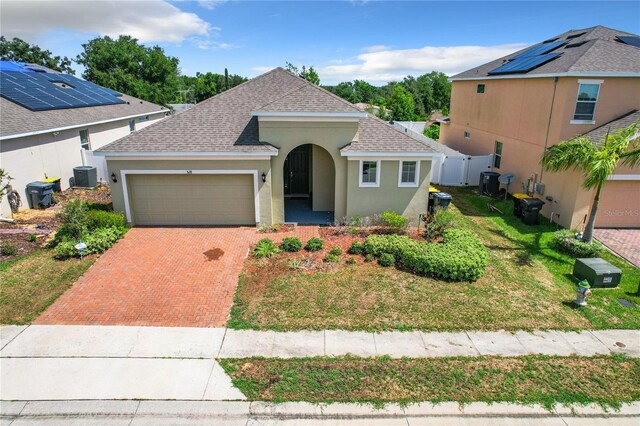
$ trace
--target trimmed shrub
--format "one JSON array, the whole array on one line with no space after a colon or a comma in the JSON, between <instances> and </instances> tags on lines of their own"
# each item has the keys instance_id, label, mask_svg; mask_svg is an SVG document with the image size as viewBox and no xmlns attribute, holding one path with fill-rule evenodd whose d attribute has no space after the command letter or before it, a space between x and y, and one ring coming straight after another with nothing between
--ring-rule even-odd
<instances>
[{"instance_id":1,"label":"trimmed shrub","mask_svg":"<svg viewBox=\"0 0 640 426\"><path fill-rule=\"evenodd\" d=\"M444 232L442 244L415 241L408 237L395 235L371 235L365 241L365 252L379 257L384 253L391 254L406 268L419 275L432 275L436 277L457 281L474 281L480 278L483 274L488 262L487 251L476 235L469 231L462 229L449 229Z\"/></svg>"},{"instance_id":2,"label":"trimmed shrub","mask_svg":"<svg viewBox=\"0 0 640 426\"><path fill-rule=\"evenodd\" d=\"M256 245L253 251L254 256L258 258L270 258L280 253L280 249L276 245L272 239L266 238L262 238Z\"/></svg>"},{"instance_id":3,"label":"trimmed shrub","mask_svg":"<svg viewBox=\"0 0 640 426\"><path fill-rule=\"evenodd\" d=\"M387 267L394 265L396 261L395 257L392 254L388 253L384 253L378 258L378 263L380 266Z\"/></svg>"},{"instance_id":4,"label":"trimmed shrub","mask_svg":"<svg viewBox=\"0 0 640 426\"><path fill-rule=\"evenodd\" d=\"M373 261L375 258L373 254L366 254L365 257L365 262L373 262Z\"/></svg>"},{"instance_id":5,"label":"trimmed shrub","mask_svg":"<svg viewBox=\"0 0 640 426\"><path fill-rule=\"evenodd\" d=\"M287 252L296 252L300 251L302 247L302 243L300 239L297 237L287 237L282 240L282 241L280 245L280 249Z\"/></svg>"},{"instance_id":6,"label":"trimmed shrub","mask_svg":"<svg viewBox=\"0 0 640 426\"><path fill-rule=\"evenodd\" d=\"M111 203L110 203L89 202L88 204L87 202L87 209L90 211L100 211L113 212L113 207Z\"/></svg>"},{"instance_id":7,"label":"trimmed shrub","mask_svg":"<svg viewBox=\"0 0 640 426\"><path fill-rule=\"evenodd\" d=\"M324 246L324 242L322 239L314 237L308 240L304 248L308 251L314 252L322 250Z\"/></svg>"},{"instance_id":8,"label":"trimmed shrub","mask_svg":"<svg viewBox=\"0 0 640 426\"><path fill-rule=\"evenodd\" d=\"M586 258L597 257L604 249L600 243L594 240L591 245L576 238L575 235L577 231L573 230L561 230L554 233L551 245L555 250L577 258Z\"/></svg>"},{"instance_id":9,"label":"trimmed shrub","mask_svg":"<svg viewBox=\"0 0 640 426\"><path fill-rule=\"evenodd\" d=\"M85 221L86 227L89 231L92 231L99 228L122 227L127 225L123 214L101 210L89 210L86 215Z\"/></svg>"},{"instance_id":10,"label":"trimmed shrub","mask_svg":"<svg viewBox=\"0 0 640 426\"><path fill-rule=\"evenodd\" d=\"M457 220L455 214L449 210L438 207L434 210L434 214L430 216L428 221L425 225L425 231L424 235L425 239L432 241L437 239L443 237L445 231L448 229L457 227Z\"/></svg>"},{"instance_id":11,"label":"trimmed shrub","mask_svg":"<svg viewBox=\"0 0 640 426\"><path fill-rule=\"evenodd\" d=\"M389 227L390 231L394 233L401 234L405 232L408 225L408 220L403 216L397 213L390 211L388 211L381 214L380 217L383 222L384 226Z\"/></svg>"},{"instance_id":12,"label":"trimmed shrub","mask_svg":"<svg viewBox=\"0 0 640 426\"><path fill-rule=\"evenodd\" d=\"M341 248L339 247L333 247L329 252L329 254L331 254L335 256L340 256L343 252Z\"/></svg>"},{"instance_id":13,"label":"trimmed shrub","mask_svg":"<svg viewBox=\"0 0 640 426\"><path fill-rule=\"evenodd\" d=\"M348 253L352 254L359 255L364 253L364 244L361 242L357 241L353 241L353 242L348 250Z\"/></svg>"},{"instance_id":14,"label":"trimmed shrub","mask_svg":"<svg viewBox=\"0 0 640 426\"><path fill-rule=\"evenodd\" d=\"M4 256L11 256L16 254L17 252L17 247L13 245L9 244L2 244L2 246L0 250L0 253Z\"/></svg>"},{"instance_id":15,"label":"trimmed shrub","mask_svg":"<svg viewBox=\"0 0 640 426\"><path fill-rule=\"evenodd\" d=\"M89 233L85 236L84 241L87 246L87 248L83 254L95 254L102 253L114 245L128 230L125 226L112 226L110 227L98 228Z\"/></svg>"},{"instance_id":16,"label":"trimmed shrub","mask_svg":"<svg viewBox=\"0 0 640 426\"><path fill-rule=\"evenodd\" d=\"M339 262L339 257L336 255L329 252L324 257L324 262L331 263L335 263Z\"/></svg>"},{"instance_id":17,"label":"trimmed shrub","mask_svg":"<svg viewBox=\"0 0 640 426\"><path fill-rule=\"evenodd\" d=\"M83 200L71 200L64 205L58 215L65 229L65 236L67 233L70 237L79 238L86 230L86 218L88 210L87 205Z\"/></svg>"},{"instance_id":18,"label":"trimmed shrub","mask_svg":"<svg viewBox=\"0 0 640 426\"><path fill-rule=\"evenodd\" d=\"M78 250L74 247L74 243L70 241L61 241L55 248L55 258L62 260L70 258L75 256L79 256Z\"/></svg>"}]
</instances>

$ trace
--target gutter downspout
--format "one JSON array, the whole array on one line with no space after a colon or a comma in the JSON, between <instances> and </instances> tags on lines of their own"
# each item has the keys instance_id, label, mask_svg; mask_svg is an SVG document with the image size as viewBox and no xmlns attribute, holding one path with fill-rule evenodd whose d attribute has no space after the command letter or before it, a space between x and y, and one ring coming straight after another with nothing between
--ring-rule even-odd
<instances>
[{"instance_id":1,"label":"gutter downspout","mask_svg":"<svg viewBox=\"0 0 640 426\"><path fill-rule=\"evenodd\" d=\"M553 112L555 104L555 98L556 94L557 84L559 77L555 76L554 79L554 84L552 100L550 110L547 126L546 136L545 138L544 153L547 150L549 137L551 120L552 120ZM541 164L540 178L539 181L542 182L543 174L544 170Z\"/></svg>"}]
</instances>

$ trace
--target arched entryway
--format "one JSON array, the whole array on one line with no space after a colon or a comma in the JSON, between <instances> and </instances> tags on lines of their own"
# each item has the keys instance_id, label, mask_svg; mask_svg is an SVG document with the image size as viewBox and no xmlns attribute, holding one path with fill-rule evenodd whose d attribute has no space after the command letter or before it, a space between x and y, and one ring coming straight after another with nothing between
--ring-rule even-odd
<instances>
[{"instance_id":1,"label":"arched entryway","mask_svg":"<svg viewBox=\"0 0 640 426\"><path fill-rule=\"evenodd\" d=\"M334 220L335 198L335 164L330 154L323 148L317 145L305 144L297 147L289 152L284 162L283 169L283 175L285 222L296 222L300 224L331 224Z\"/></svg>"}]
</instances>

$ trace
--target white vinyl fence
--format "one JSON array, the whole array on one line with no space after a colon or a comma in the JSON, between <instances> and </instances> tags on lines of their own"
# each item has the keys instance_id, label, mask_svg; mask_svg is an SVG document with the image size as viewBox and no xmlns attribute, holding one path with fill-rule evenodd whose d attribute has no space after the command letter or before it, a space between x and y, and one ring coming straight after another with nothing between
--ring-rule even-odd
<instances>
[{"instance_id":1,"label":"white vinyl fence","mask_svg":"<svg viewBox=\"0 0 640 426\"><path fill-rule=\"evenodd\" d=\"M479 183L480 173L484 171L490 171L492 166L493 156L492 154L481 156L468 156L450 148L411 129L406 127L406 122L394 122L393 125L397 128L413 138L426 144L441 154L433 158L431 173L431 182L437 184L448 186L477 186Z\"/></svg>"},{"instance_id":2,"label":"white vinyl fence","mask_svg":"<svg viewBox=\"0 0 640 426\"><path fill-rule=\"evenodd\" d=\"M94 154L92 151L86 150L82 150L83 160L83 165L88 166L92 166L96 167L97 171L97 176L98 182L103 183L110 184L107 167L106 160L104 156Z\"/></svg>"}]
</instances>

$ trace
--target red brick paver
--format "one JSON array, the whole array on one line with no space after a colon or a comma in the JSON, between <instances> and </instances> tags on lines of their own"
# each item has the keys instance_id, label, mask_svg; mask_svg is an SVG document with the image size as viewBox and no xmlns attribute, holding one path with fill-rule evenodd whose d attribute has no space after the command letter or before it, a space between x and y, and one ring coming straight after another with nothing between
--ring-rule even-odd
<instances>
[{"instance_id":1,"label":"red brick paver","mask_svg":"<svg viewBox=\"0 0 640 426\"><path fill-rule=\"evenodd\" d=\"M636 266L640 268L640 229L594 229L594 237L605 245L614 252L623 257Z\"/></svg>"},{"instance_id":2,"label":"red brick paver","mask_svg":"<svg viewBox=\"0 0 640 426\"><path fill-rule=\"evenodd\" d=\"M190 228L135 228L130 230L125 237L109 250L66 292L36 320L36 324L134 325L212 327L224 325L227 321L238 279L250 245L265 237L280 241L283 237L295 235L304 240L318 235L318 227L297 227L293 232L272 234L259 234L254 227L227 227L205 228L194 227Z\"/></svg>"}]
</instances>

